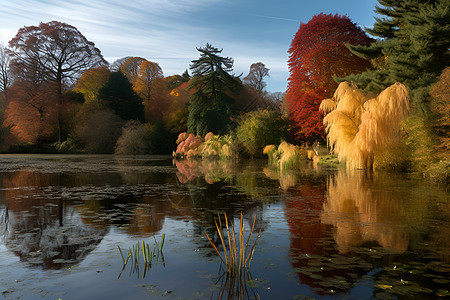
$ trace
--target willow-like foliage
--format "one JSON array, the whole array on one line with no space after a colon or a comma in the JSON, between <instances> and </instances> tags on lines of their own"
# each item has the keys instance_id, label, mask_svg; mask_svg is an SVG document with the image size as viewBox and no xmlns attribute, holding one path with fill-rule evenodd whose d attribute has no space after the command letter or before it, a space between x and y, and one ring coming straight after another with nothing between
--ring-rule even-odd
<instances>
[{"instance_id":1,"label":"willow-like foliage","mask_svg":"<svg viewBox=\"0 0 450 300\"><path fill-rule=\"evenodd\" d=\"M377 96L370 93L365 93L358 89L354 83L342 82L336 90L332 99L324 99L319 108L327 114L324 119L324 124L326 128L328 143L341 161L346 161L347 167L351 169L372 169L375 156L381 154L402 139L401 125L409 110L409 94L407 88L402 84L396 83L387 88Z\"/></svg>"}]
</instances>

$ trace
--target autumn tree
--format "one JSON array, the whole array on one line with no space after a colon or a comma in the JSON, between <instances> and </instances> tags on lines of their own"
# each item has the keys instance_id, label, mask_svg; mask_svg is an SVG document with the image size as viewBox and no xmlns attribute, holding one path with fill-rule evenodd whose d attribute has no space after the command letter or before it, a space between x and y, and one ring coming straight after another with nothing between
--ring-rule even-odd
<instances>
[{"instance_id":1,"label":"autumn tree","mask_svg":"<svg viewBox=\"0 0 450 300\"><path fill-rule=\"evenodd\" d=\"M177 136L181 133L187 131L187 121L189 113L188 108L188 104L190 96L188 89L189 81L186 81L176 88L171 90L170 94L171 98L168 110L167 119L167 126L170 132L175 136Z\"/></svg>"},{"instance_id":2,"label":"autumn tree","mask_svg":"<svg viewBox=\"0 0 450 300\"><path fill-rule=\"evenodd\" d=\"M141 98L145 107L146 115L146 120L154 122L158 119L162 118L162 114L161 110L166 110L168 106L164 104L168 102L169 93L166 82L163 78L163 72L158 63L145 60L142 62L134 85L134 89Z\"/></svg>"},{"instance_id":3,"label":"autumn tree","mask_svg":"<svg viewBox=\"0 0 450 300\"><path fill-rule=\"evenodd\" d=\"M116 72L120 70L120 68L127 59L131 57L129 56L125 56L127 57L124 57L117 59L109 65L109 70L112 72Z\"/></svg>"},{"instance_id":4,"label":"autumn tree","mask_svg":"<svg viewBox=\"0 0 450 300\"><path fill-rule=\"evenodd\" d=\"M138 76L139 70L143 61L147 60L141 57L129 57L120 65L119 69L126 77L132 85L134 85Z\"/></svg>"},{"instance_id":5,"label":"autumn tree","mask_svg":"<svg viewBox=\"0 0 450 300\"><path fill-rule=\"evenodd\" d=\"M261 62L256 62L258 63L253 63L250 67L249 74L244 78L243 79L243 84L248 86L253 89L261 93L266 86L266 83L264 82L264 78L270 76L269 73L269 69L265 67L265 64Z\"/></svg>"},{"instance_id":6,"label":"autumn tree","mask_svg":"<svg viewBox=\"0 0 450 300\"><path fill-rule=\"evenodd\" d=\"M136 80L134 86L136 91L141 98L145 101L151 101L152 85L156 79L163 78L163 72L161 68L158 63L153 62L145 60L141 63Z\"/></svg>"},{"instance_id":7,"label":"autumn tree","mask_svg":"<svg viewBox=\"0 0 450 300\"><path fill-rule=\"evenodd\" d=\"M332 98L323 100L319 108L326 113L324 120L326 127L328 142L333 151L337 154L340 161L345 163L349 169L371 169L387 152L400 147L404 142L404 136L402 132L402 122L410 111L409 90L402 84L396 83L385 89L379 95L361 92L354 83L342 82L336 90ZM399 156L388 162L393 166L399 163Z\"/></svg>"},{"instance_id":8,"label":"autumn tree","mask_svg":"<svg viewBox=\"0 0 450 300\"><path fill-rule=\"evenodd\" d=\"M115 114L112 109L103 107L100 103L97 103L90 105L82 115L78 117L78 122L74 132L74 138L87 153L114 153L116 143L122 133L122 128L124 125L124 120Z\"/></svg>"},{"instance_id":9,"label":"autumn tree","mask_svg":"<svg viewBox=\"0 0 450 300\"><path fill-rule=\"evenodd\" d=\"M434 85L430 93L430 102L431 110L436 116L434 117L435 121L433 122L435 131L438 136L439 142L436 147L441 157L448 159L450 155L450 67L447 67L440 76L440 80Z\"/></svg>"},{"instance_id":10,"label":"autumn tree","mask_svg":"<svg viewBox=\"0 0 450 300\"><path fill-rule=\"evenodd\" d=\"M0 93L3 93L5 102L7 101L7 89L11 86L12 82L11 73L9 65L11 57L11 53L4 47L0 44Z\"/></svg>"},{"instance_id":11,"label":"autumn tree","mask_svg":"<svg viewBox=\"0 0 450 300\"><path fill-rule=\"evenodd\" d=\"M99 91L107 82L110 76L110 70L104 66L96 68L92 68L84 72L82 76L78 80L74 89L74 91L82 93L84 95L85 101L90 102L94 102L92 101L98 100L98 95Z\"/></svg>"},{"instance_id":12,"label":"autumn tree","mask_svg":"<svg viewBox=\"0 0 450 300\"><path fill-rule=\"evenodd\" d=\"M152 90L152 96L151 101L144 101L145 111L146 120L151 123L155 124L160 121L167 122L170 114L170 106L173 98L167 85L167 80L164 78L158 78L154 80Z\"/></svg>"},{"instance_id":13,"label":"autumn tree","mask_svg":"<svg viewBox=\"0 0 450 300\"><path fill-rule=\"evenodd\" d=\"M366 35L362 30L346 16L327 14L321 13L313 17L309 22L301 24L289 48L289 67L290 75L288 79L288 86L286 100L290 111L291 121L295 128L297 139L311 139L324 138L324 129L322 124L323 116L318 109L322 99L331 97L337 85L333 77L344 76L365 71L369 67L370 63L354 55L346 48L344 44L361 45L369 45L373 40Z\"/></svg>"},{"instance_id":14,"label":"autumn tree","mask_svg":"<svg viewBox=\"0 0 450 300\"><path fill-rule=\"evenodd\" d=\"M112 72L108 81L99 91L99 99L105 103L109 107L120 117L124 120L135 120L144 121L144 109L141 98L136 93L133 89L131 84L128 80L125 75L120 72Z\"/></svg>"},{"instance_id":15,"label":"autumn tree","mask_svg":"<svg viewBox=\"0 0 450 300\"><path fill-rule=\"evenodd\" d=\"M55 86L55 82L51 82L36 84L29 81L16 81L14 85L10 88L9 97L9 101L5 113L6 117L3 125L11 126L11 132L15 137L18 142L28 142L40 144L42 141L51 139L53 136L57 127L57 111L54 104L57 98Z\"/></svg>"},{"instance_id":16,"label":"autumn tree","mask_svg":"<svg viewBox=\"0 0 450 300\"><path fill-rule=\"evenodd\" d=\"M5 111L8 100L8 90L11 85L12 81L11 74L9 66L10 58L10 54L6 48L0 45L0 145L2 144L9 131L8 126L2 126Z\"/></svg>"},{"instance_id":17,"label":"autumn tree","mask_svg":"<svg viewBox=\"0 0 450 300\"><path fill-rule=\"evenodd\" d=\"M200 58L192 61L190 68L193 74L190 84L190 88L194 90L190 98L189 104L188 131L195 134L205 136L208 132L219 133L223 133L231 123L231 117L235 114L234 107L234 97L241 87L238 81L228 73L232 71L233 63L233 58L219 56L222 50L220 50L207 43L204 48L196 48L200 53Z\"/></svg>"},{"instance_id":18,"label":"autumn tree","mask_svg":"<svg viewBox=\"0 0 450 300\"><path fill-rule=\"evenodd\" d=\"M188 70L185 70L182 75L178 75L178 74L171 76L168 79L168 88L171 90L177 88L184 83L189 81L191 78L188 72Z\"/></svg>"},{"instance_id":19,"label":"autumn tree","mask_svg":"<svg viewBox=\"0 0 450 300\"><path fill-rule=\"evenodd\" d=\"M87 40L76 27L56 21L45 23L40 23L39 26L27 26L21 28L13 39L8 44L13 51L12 64L12 68L15 74L21 74L23 78L37 75L44 81L55 83L56 100L54 104L58 111L58 141L64 140L62 129L63 125L62 113L64 84L74 80L83 72L93 67L107 64L98 48L96 48L93 42Z\"/></svg>"}]
</instances>

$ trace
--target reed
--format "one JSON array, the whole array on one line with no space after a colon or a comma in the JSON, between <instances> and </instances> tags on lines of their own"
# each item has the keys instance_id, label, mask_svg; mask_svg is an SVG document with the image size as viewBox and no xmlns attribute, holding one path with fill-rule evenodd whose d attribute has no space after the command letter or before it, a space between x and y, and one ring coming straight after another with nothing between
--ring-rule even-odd
<instances>
[{"instance_id":1,"label":"reed","mask_svg":"<svg viewBox=\"0 0 450 300\"><path fill-rule=\"evenodd\" d=\"M216 285L220 285L219 293L217 299L260 299L259 293L254 285L249 283L254 281L248 269L237 276L230 276L228 273L219 271L219 276L215 283ZM211 295L211 300L213 297Z\"/></svg>"},{"instance_id":2,"label":"reed","mask_svg":"<svg viewBox=\"0 0 450 300\"><path fill-rule=\"evenodd\" d=\"M242 212L241 211L238 236L236 238L236 232L233 224L229 222L225 212L224 214L225 226L224 228L220 216L215 222L216 227L223 249L223 254L222 256L217 247L208 235L206 235L212 246L224 265L225 265L227 274L231 276L241 276L245 270L249 269L252 259L255 247L260 235L260 230L252 246L250 242L254 230L256 219L256 215L253 221L253 224L246 242L244 238L244 228ZM225 238L224 229L226 232L227 238ZM226 241L228 241L228 249L227 245Z\"/></svg>"},{"instance_id":3,"label":"reed","mask_svg":"<svg viewBox=\"0 0 450 300\"><path fill-rule=\"evenodd\" d=\"M141 261L143 261L143 278L145 277L148 269L150 269L154 260L157 261L160 259L165 268L164 256L162 251L165 239L165 234L163 234L161 241L159 244L154 236L154 244L152 250L149 244L144 241L138 242L129 249L125 259L124 253L120 247L121 246L117 246L122 258L123 262L123 266L121 271L118 277L120 278L121 275L130 261L131 267L130 273L137 273L140 278Z\"/></svg>"}]
</instances>

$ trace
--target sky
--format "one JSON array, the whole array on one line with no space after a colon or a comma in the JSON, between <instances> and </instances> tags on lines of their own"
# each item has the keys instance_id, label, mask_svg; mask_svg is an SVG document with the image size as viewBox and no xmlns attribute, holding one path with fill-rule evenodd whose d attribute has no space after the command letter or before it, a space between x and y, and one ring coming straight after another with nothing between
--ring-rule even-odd
<instances>
[{"instance_id":1,"label":"sky","mask_svg":"<svg viewBox=\"0 0 450 300\"><path fill-rule=\"evenodd\" d=\"M165 76L183 73L189 66L191 61L200 57L196 47L203 47L208 43L223 50L222 55L235 59L233 74L246 76L252 63L263 62L270 71L270 77L266 79L268 92L285 91L289 74L287 63L289 46L301 23L307 23L314 15L321 13L347 15L353 22L363 27L372 27L374 21L376 0L202 0L0 0L0 43L5 46L21 27L37 25L41 22L58 21L67 23L74 26L100 49L104 57L110 62L125 56L138 56L160 64Z\"/></svg>"}]
</instances>

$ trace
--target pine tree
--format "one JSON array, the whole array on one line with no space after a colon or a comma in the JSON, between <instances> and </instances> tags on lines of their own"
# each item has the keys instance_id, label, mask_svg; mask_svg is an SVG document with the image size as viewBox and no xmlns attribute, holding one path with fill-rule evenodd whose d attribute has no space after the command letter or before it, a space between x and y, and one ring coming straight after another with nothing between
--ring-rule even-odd
<instances>
[{"instance_id":1,"label":"pine tree","mask_svg":"<svg viewBox=\"0 0 450 300\"><path fill-rule=\"evenodd\" d=\"M223 51L208 44L203 48L196 48L201 53L200 58L192 61L190 68L193 75L189 88L195 90L190 97L189 105L188 126L188 132L204 136L207 132L212 132L216 134L225 132L230 125L232 116L235 114L234 103L234 97L241 87L240 83L232 76L228 72L232 72L233 59L228 57L223 57L218 55Z\"/></svg>"},{"instance_id":2,"label":"pine tree","mask_svg":"<svg viewBox=\"0 0 450 300\"><path fill-rule=\"evenodd\" d=\"M376 7L376 12L385 17L377 18L373 28L365 30L370 34L381 39L368 46L358 46L348 45L349 49L357 56L371 61L375 68L358 75L353 75L338 79L338 81L352 81L364 90L378 92L396 82L400 82L406 85L411 91L411 98L413 106L427 112L428 110L426 97L431 87L437 80L440 73L450 62L450 26L448 22L450 18L450 0L431 0L427 1L415 0L378 0L381 5Z\"/></svg>"}]
</instances>

